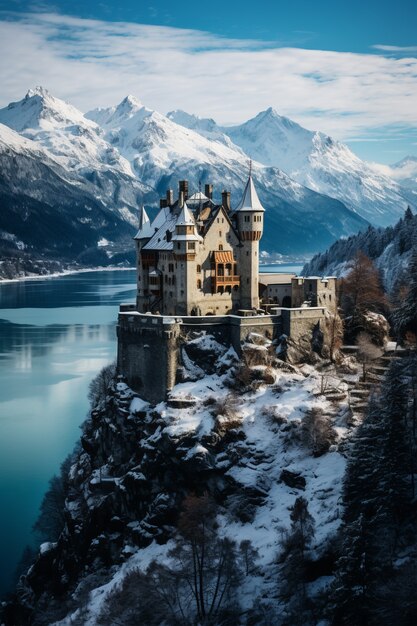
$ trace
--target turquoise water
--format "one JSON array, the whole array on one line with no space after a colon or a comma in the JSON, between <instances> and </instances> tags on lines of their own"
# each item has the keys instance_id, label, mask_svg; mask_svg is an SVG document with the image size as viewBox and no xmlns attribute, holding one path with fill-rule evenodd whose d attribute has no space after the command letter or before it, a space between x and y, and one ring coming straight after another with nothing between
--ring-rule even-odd
<instances>
[{"instance_id":1,"label":"turquoise water","mask_svg":"<svg viewBox=\"0 0 417 626\"><path fill-rule=\"evenodd\" d=\"M90 381L102 367L114 359L116 351L116 334L115 330L118 306L121 302L135 300L135 270L123 271L89 272L54 278L0 284L0 556L0 596L10 587L14 571L23 549L32 540L31 527L36 519L40 503L52 475L58 472L61 463L72 449L79 436L79 427L88 412L87 392Z\"/></svg>"},{"instance_id":2,"label":"turquoise water","mask_svg":"<svg viewBox=\"0 0 417 626\"><path fill-rule=\"evenodd\" d=\"M288 263L286 264L270 264L260 265L260 273L291 273L300 274L304 264L294 263Z\"/></svg>"}]
</instances>

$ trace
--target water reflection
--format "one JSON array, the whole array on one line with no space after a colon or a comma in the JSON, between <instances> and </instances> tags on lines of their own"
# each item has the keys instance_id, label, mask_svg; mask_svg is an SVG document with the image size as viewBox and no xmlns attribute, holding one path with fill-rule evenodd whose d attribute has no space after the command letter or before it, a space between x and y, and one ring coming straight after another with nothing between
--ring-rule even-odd
<instances>
[{"instance_id":1,"label":"water reflection","mask_svg":"<svg viewBox=\"0 0 417 626\"><path fill-rule=\"evenodd\" d=\"M31 528L48 481L72 448L79 435L79 426L88 411L87 395L89 382L100 369L114 358L116 350L115 331L118 303L135 298L134 272L94 272L57 278L0 285L0 441L0 555L0 593L5 591L23 547L31 540Z\"/></svg>"}]
</instances>

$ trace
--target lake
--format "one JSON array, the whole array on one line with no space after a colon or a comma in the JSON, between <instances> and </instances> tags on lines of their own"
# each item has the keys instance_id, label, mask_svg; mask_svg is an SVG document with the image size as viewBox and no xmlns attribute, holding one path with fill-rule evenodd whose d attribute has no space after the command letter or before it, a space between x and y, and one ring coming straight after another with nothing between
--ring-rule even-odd
<instances>
[{"instance_id":1,"label":"lake","mask_svg":"<svg viewBox=\"0 0 417 626\"><path fill-rule=\"evenodd\" d=\"M32 539L31 528L37 517L38 509L51 477L59 471L60 464L71 451L79 436L79 426L84 420L88 410L87 394L90 381L104 365L114 360L116 353L116 321L120 302L135 300L135 270L79 273L55 278L39 279L0 284L0 575L0 594L4 593L11 584L13 574L23 549Z\"/></svg>"},{"instance_id":2,"label":"lake","mask_svg":"<svg viewBox=\"0 0 417 626\"><path fill-rule=\"evenodd\" d=\"M101 368L116 357L116 321L120 302L135 301L135 270L120 271L95 271L58 277L27 280L0 284L0 555L0 596L7 590L24 547L33 540L31 529L37 517L39 506L52 475L58 472L61 463L71 451L79 436L79 427L88 412L88 384ZM262 272L300 272L302 267L296 264L274 265L261 266Z\"/></svg>"}]
</instances>

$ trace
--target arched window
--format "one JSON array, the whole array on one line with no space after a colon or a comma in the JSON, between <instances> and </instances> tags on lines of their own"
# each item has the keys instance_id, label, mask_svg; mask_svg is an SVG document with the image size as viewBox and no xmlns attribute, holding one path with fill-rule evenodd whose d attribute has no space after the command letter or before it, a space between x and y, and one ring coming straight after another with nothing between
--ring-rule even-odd
<instances>
[{"instance_id":1,"label":"arched window","mask_svg":"<svg viewBox=\"0 0 417 626\"><path fill-rule=\"evenodd\" d=\"M196 271L198 272L196 273L201 273L201 265L197 265Z\"/></svg>"},{"instance_id":2,"label":"arched window","mask_svg":"<svg viewBox=\"0 0 417 626\"><path fill-rule=\"evenodd\" d=\"M202 288L202 282L199 278L197 281L197 288L200 289Z\"/></svg>"},{"instance_id":3,"label":"arched window","mask_svg":"<svg viewBox=\"0 0 417 626\"><path fill-rule=\"evenodd\" d=\"M219 251L223 251L223 245L221 244L220 243L218 247Z\"/></svg>"}]
</instances>

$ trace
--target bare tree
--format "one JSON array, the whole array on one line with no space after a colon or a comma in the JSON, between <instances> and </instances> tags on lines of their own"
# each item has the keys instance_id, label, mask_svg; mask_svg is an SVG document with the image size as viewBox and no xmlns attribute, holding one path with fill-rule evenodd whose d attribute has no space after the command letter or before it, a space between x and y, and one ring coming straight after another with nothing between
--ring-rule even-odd
<instances>
[{"instance_id":1,"label":"bare tree","mask_svg":"<svg viewBox=\"0 0 417 626\"><path fill-rule=\"evenodd\" d=\"M313 456L318 457L324 454L335 441L336 434L331 424L329 417L325 416L320 408L315 407L304 416L302 423L302 440L305 446L312 452Z\"/></svg>"},{"instance_id":2,"label":"bare tree","mask_svg":"<svg viewBox=\"0 0 417 626\"><path fill-rule=\"evenodd\" d=\"M116 363L114 362L104 366L97 375L91 382L89 388L88 398L92 407L98 404L100 401L105 399L110 385L114 379L116 371Z\"/></svg>"},{"instance_id":3,"label":"bare tree","mask_svg":"<svg viewBox=\"0 0 417 626\"><path fill-rule=\"evenodd\" d=\"M370 336L364 332L360 332L357 338L358 351L357 356L358 360L362 363L362 379L365 383L369 364L379 358L383 355L383 351L380 347L375 345L371 340Z\"/></svg>"}]
</instances>

